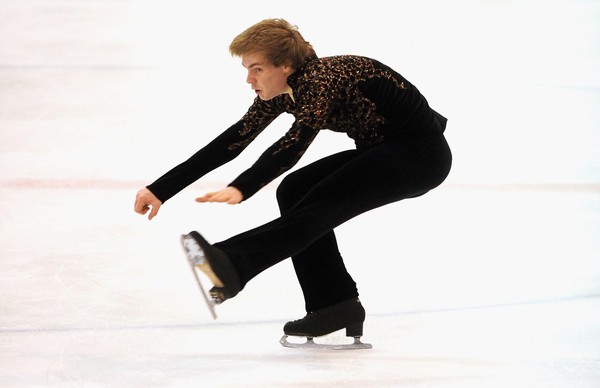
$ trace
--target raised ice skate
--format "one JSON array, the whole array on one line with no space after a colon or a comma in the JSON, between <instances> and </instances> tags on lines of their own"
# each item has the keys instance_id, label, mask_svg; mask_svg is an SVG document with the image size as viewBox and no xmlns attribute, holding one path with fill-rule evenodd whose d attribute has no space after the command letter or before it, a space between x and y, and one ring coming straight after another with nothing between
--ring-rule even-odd
<instances>
[{"instance_id":1,"label":"raised ice skate","mask_svg":"<svg viewBox=\"0 0 600 388\"><path fill-rule=\"evenodd\" d=\"M181 243L187 257L196 281L213 318L217 318L215 306L236 295L240 290L239 280L235 269L226 255L220 250L209 244L198 232L193 231L181 236ZM211 281L214 286L207 293L201 281L202 273Z\"/></svg>"}]
</instances>

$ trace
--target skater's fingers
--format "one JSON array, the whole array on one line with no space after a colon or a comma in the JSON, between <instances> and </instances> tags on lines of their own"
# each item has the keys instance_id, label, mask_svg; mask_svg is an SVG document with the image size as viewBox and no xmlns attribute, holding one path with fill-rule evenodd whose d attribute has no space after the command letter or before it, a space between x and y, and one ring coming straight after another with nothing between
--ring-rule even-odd
<instances>
[{"instance_id":1,"label":"skater's fingers","mask_svg":"<svg viewBox=\"0 0 600 388\"><path fill-rule=\"evenodd\" d=\"M201 203L210 202L224 202L227 200L223 198L226 198L219 192L215 192L217 193L208 193L201 197L196 198L196 201Z\"/></svg>"},{"instance_id":2,"label":"skater's fingers","mask_svg":"<svg viewBox=\"0 0 600 388\"><path fill-rule=\"evenodd\" d=\"M209 192L200 197L198 197L196 198L196 202L202 202L200 203L207 202L211 202L211 198L217 193L213 192Z\"/></svg>"},{"instance_id":3,"label":"skater's fingers","mask_svg":"<svg viewBox=\"0 0 600 388\"><path fill-rule=\"evenodd\" d=\"M142 200L140 198L136 198L136 200L134 204L134 211L139 214L144 214L149 210L149 206Z\"/></svg>"},{"instance_id":4,"label":"skater's fingers","mask_svg":"<svg viewBox=\"0 0 600 388\"><path fill-rule=\"evenodd\" d=\"M160 201L157 203L153 204L149 215L148 218L150 220L156 216L158 212L161 205Z\"/></svg>"},{"instance_id":5,"label":"skater's fingers","mask_svg":"<svg viewBox=\"0 0 600 388\"><path fill-rule=\"evenodd\" d=\"M196 198L197 203L198 202L226 202L228 198L228 195L226 194L226 190L219 190L221 191L214 192L210 192L200 197Z\"/></svg>"},{"instance_id":6,"label":"skater's fingers","mask_svg":"<svg viewBox=\"0 0 600 388\"><path fill-rule=\"evenodd\" d=\"M237 204L241 202L243 198L243 196L239 190L233 187L228 187L224 189L216 192L210 192L201 197L196 198L196 202L216 202L232 204Z\"/></svg>"}]
</instances>

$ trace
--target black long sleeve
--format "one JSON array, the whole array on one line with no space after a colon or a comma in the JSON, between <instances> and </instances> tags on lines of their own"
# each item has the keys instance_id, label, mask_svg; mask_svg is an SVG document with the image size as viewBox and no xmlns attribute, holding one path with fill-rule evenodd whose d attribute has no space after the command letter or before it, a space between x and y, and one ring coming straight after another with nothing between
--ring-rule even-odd
<instances>
[{"instance_id":1,"label":"black long sleeve","mask_svg":"<svg viewBox=\"0 0 600 388\"><path fill-rule=\"evenodd\" d=\"M170 170L147 187L163 203L188 186L206 174L215 169L230 161L240 154L244 147L240 147L232 150L228 149L228 145L238 138L239 129L243 123L240 120L216 138L185 161Z\"/></svg>"},{"instance_id":2,"label":"black long sleeve","mask_svg":"<svg viewBox=\"0 0 600 388\"><path fill-rule=\"evenodd\" d=\"M233 181L229 185L237 188L243 193L244 199L249 198L267 184L294 166L303 155L318 133L320 131L305 127L299 127L295 122L291 129L282 138L267 149L251 167L241 174Z\"/></svg>"}]
</instances>

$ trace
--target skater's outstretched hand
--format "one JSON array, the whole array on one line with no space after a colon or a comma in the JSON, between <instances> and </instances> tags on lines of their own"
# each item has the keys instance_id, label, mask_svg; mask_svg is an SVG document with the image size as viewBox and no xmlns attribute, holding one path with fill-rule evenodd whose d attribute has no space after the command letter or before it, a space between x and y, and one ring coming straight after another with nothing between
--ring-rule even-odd
<instances>
[{"instance_id":1,"label":"skater's outstretched hand","mask_svg":"<svg viewBox=\"0 0 600 388\"><path fill-rule=\"evenodd\" d=\"M151 209L148 219L151 220L157 214L162 203L151 191L145 188L138 191L136 197L134 205L134 212L144 215Z\"/></svg>"},{"instance_id":2,"label":"skater's outstretched hand","mask_svg":"<svg viewBox=\"0 0 600 388\"><path fill-rule=\"evenodd\" d=\"M243 199L243 195L236 187L230 186L226 188L219 191L207 193L203 196L196 198L196 202L202 202L200 203L209 202L220 202L230 204L236 204L240 203Z\"/></svg>"}]
</instances>

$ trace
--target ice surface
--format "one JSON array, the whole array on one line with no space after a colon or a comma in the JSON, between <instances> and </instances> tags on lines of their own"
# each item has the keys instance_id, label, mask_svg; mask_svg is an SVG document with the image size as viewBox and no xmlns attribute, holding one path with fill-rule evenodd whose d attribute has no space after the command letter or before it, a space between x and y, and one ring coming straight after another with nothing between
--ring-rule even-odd
<instances>
[{"instance_id":1,"label":"ice surface","mask_svg":"<svg viewBox=\"0 0 600 388\"><path fill-rule=\"evenodd\" d=\"M302 5L274 2L205 5L191 1L118 1L4 0L0 6L0 387L461 387L598 387L600 380L600 156L599 2L585 1L548 2L443 1L399 2L391 12L388 2L306 1ZM239 31L264 17L284 17L296 24L321 55L355 53L376 57L398 69L425 93L433 106L450 118L447 134L456 160L446 184L421 198L388 206L357 218L338 228L339 244L368 313L363 340L374 349L357 351L312 351L284 348L278 343L284 322L304 316L302 297L288 260L257 276L237 297L217 307L219 318L213 321L197 289L178 241L181 234L196 229L215 242L275 217L274 183L240 206L196 204L193 197L232 180L287 128L290 119L282 116L237 160L203 179L168 202L152 222L132 212L135 192L196 150L241 116L253 97L239 61L228 56L227 45ZM337 134L322 133L299 165L351 144ZM340 332L321 341L347 341Z\"/></svg>"}]
</instances>

